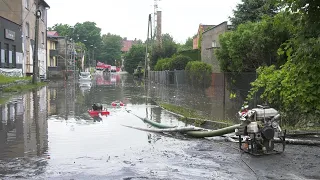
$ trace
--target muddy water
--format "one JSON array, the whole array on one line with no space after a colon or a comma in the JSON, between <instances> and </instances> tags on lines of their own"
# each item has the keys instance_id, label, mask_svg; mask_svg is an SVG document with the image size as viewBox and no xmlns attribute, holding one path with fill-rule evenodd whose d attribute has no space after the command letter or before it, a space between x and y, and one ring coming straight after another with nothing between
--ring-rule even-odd
<instances>
[{"instance_id":1,"label":"muddy water","mask_svg":"<svg viewBox=\"0 0 320 180\"><path fill-rule=\"evenodd\" d=\"M21 96L15 97L8 103L1 106L0 143L0 179L143 179L258 179L294 179L319 178L319 170L317 166L320 162L317 148L309 148L301 146L289 146L284 155L255 158L238 152L236 144L219 141L196 139L187 139L178 135L172 137L144 132L122 126L126 125L140 127L149 127L139 119L125 110L130 110L137 115L163 123L184 126L186 125L178 120L172 115L154 105L150 99L152 86L146 89L141 81L135 81L128 75L103 77L97 76L91 83L58 82L52 83L38 91L31 92ZM104 104L112 114L95 121L87 114L87 109L95 102ZM122 100L127 106L114 108L109 105L115 100Z\"/></svg>"}]
</instances>

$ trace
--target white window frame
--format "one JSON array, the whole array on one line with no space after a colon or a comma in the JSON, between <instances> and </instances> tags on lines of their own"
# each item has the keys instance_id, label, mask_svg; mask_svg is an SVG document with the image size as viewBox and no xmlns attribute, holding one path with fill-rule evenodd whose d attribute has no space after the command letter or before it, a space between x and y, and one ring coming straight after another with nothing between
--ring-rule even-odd
<instances>
[{"instance_id":1,"label":"white window frame","mask_svg":"<svg viewBox=\"0 0 320 180\"><path fill-rule=\"evenodd\" d=\"M30 0L25 0L25 8L28 9L30 8Z\"/></svg>"},{"instance_id":2,"label":"white window frame","mask_svg":"<svg viewBox=\"0 0 320 180\"><path fill-rule=\"evenodd\" d=\"M216 41L214 39L212 42L212 46L213 48L217 47Z\"/></svg>"}]
</instances>

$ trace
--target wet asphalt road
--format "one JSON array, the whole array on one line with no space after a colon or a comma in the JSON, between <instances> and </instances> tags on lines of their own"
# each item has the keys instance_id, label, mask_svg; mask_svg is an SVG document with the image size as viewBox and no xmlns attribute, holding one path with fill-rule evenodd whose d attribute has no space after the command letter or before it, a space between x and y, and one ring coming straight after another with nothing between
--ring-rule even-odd
<instances>
[{"instance_id":1,"label":"wet asphalt road","mask_svg":"<svg viewBox=\"0 0 320 180\"><path fill-rule=\"evenodd\" d=\"M38 92L28 93L22 96L15 97L14 101L1 107L2 121L0 132L0 179L123 179L276 179L320 179L320 157L319 148L302 146L288 146L284 154L260 157L253 157L238 151L237 144L219 140L201 139L189 139L179 136L169 137L140 131L122 126L127 125L139 127L149 127L139 119L126 111L127 109L142 117L147 117L162 123L185 126L185 124L178 121L176 117L156 106L145 97L164 94L168 96L171 92L165 92L164 88L159 92L155 85L150 86L147 93L143 83L125 75L108 77L98 77L90 84L81 84L57 82L43 88ZM93 122L86 112L93 102L103 103L111 112L110 116L102 118L101 122ZM115 100L121 100L127 103L126 107L113 108L109 105ZM34 98L37 93L39 98Z\"/></svg>"}]
</instances>

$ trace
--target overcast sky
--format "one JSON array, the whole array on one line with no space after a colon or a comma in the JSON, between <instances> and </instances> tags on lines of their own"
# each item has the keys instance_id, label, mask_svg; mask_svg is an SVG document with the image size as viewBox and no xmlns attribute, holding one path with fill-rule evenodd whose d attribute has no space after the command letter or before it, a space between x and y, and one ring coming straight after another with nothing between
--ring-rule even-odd
<instances>
[{"instance_id":1,"label":"overcast sky","mask_svg":"<svg viewBox=\"0 0 320 180\"><path fill-rule=\"evenodd\" d=\"M78 22L91 21L96 22L98 27L102 28L102 33L106 34L108 32L132 39L146 39L148 23L148 14L153 13L154 9L153 8L154 0L45 0L51 8L48 11L48 27L52 26L57 23L60 23L73 25ZM217 0L162 0L158 2L159 10L162 10L162 33L168 33L172 35L177 42L183 43L188 37L193 36L197 31L199 23L215 25L228 20L228 16L232 16L232 10L240 0L225 0L221 1Z\"/></svg>"}]
</instances>

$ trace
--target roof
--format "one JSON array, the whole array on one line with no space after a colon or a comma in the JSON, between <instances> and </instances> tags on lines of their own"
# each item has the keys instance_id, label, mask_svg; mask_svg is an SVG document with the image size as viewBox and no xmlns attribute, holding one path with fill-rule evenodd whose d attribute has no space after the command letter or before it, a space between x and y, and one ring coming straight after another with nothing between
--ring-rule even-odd
<instances>
[{"instance_id":1,"label":"roof","mask_svg":"<svg viewBox=\"0 0 320 180\"><path fill-rule=\"evenodd\" d=\"M51 7L45 2L47 1L43 0L40 0L40 3L38 4L42 4L44 7L49 8Z\"/></svg>"},{"instance_id":2,"label":"roof","mask_svg":"<svg viewBox=\"0 0 320 180\"><path fill-rule=\"evenodd\" d=\"M125 40L124 39L123 44L121 51L124 52L128 52L132 46L133 44L134 46L135 42L134 40Z\"/></svg>"},{"instance_id":3,"label":"roof","mask_svg":"<svg viewBox=\"0 0 320 180\"><path fill-rule=\"evenodd\" d=\"M215 25L199 25L203 27L203 31L205 31L211 28L217 26Z\"/></svg>"},{"instance_id":4,"label":"roof","mask_svg":"<svg viewBox=\"0 0 320 180\"><path fill-rule=\"evenodd\" d=\"M221 23L212 27L208 28L207 29L202 32L205 33L223 24L227 23L227 21L225 21ZM229 27L227 24L228 28L229 28Z\"/></svg>"},{"instance_id":5,"label":"roof","mask_svg":"<svg viewBox=\"0 0 320 180\"><path fill-rule=\"evenodd\" d=\"M59 36L59 35L57 31L47 31L47 36Z\"/></svg>"}]
</instances>

